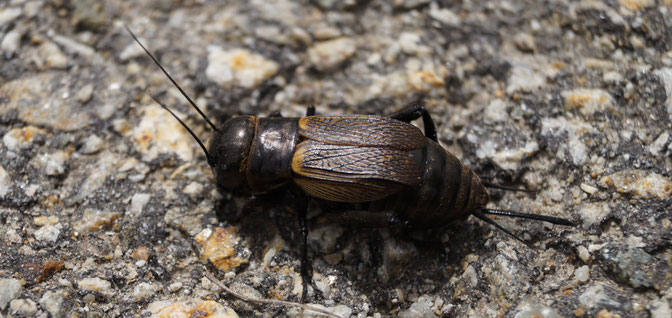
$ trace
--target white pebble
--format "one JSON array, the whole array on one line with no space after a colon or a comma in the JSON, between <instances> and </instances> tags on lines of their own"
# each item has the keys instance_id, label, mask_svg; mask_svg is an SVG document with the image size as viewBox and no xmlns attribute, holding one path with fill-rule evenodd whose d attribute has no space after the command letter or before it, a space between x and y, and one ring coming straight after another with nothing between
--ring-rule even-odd
<instances>
[{"instance_id":1,"label":"white pebble","mask_svg":"<svg viewBox=\"0 0 672 318\"><path fill-rule=\"evenodd\" d=\"M112 289L111 283L105 280L100 278L95 277L93 278L86 278L82 279L78 282L78 286L80 290L91 292L98 292L105 295L112 295L113 290Z\"/></svg>"},{"instance_id":2,"label":"white pebble","mask_svg":"<svg viewBox=\"0 0 672 318\"><path fill-rule=\"evenodd\" d=\"M339 65L352 56L356 50L356 43L352 39L344 37L318 43L311 47L307 53L309 62L318 70L323 71L331 69Z\"/></svg>"},{"instance_id":3,"label":"white pebble","mask_svg":"<svg viewBox=\"0 0 672 318\"><path fill-rule=\"evenodd\" d=\"M5 197L12 187L13 183L10 176L2 166L0 166L0 199L2 199Z\"/></svg>"},{"instance_id":4,"label":"white pebble","mask_svg":"<svg viewBox=\"0 0 672 318\"><path fill-rule=\"evenodd\" d=\"M45 42L38 47L38 55L42 60L40 61L42 65L38 65L38 67L43 68L62 69L66 68L68 60L67 57L55 43L49 42Z\"/></svg>"},{"instance_id":5,"label":"white pebble","mask_svg":"<svg viewBox=\"0 0 672 318\"><path fill-rule=\"evenodd\" d=\"M88 136L84 141L83 147L79 150L80 153L87 154L92 154L97 152L102 148L104 143L102 139L93 133L92 135Z\"/></svg>"},{"instance_id":6,"label":"white pebble","mask_svg":"<svg viewBox=\"0 0 672 318\"><path fill-rule=\"evenodd\" d=\"M207 77L217 84L224 87L239 86L245 88L252 88L256 87L277 73L279 67L277 63L262 56L243 49L224 50L219 47L211 47L208 57L208 65L205 72Z\"/></svg>"},{"instance_id":7,"label":"white pebble","mask_svg":"<svg viewBox=\"0 0 672 318\"><path fill-rule=\"evenodd\" d=\"M18 279L0 279L0 310L3 310L8 303L15 298L20 294L22 287Z\"/></svg>"},{"instance_id":8,"label":"white pebble","mask_svg":"<svg viewBox=\"0 0 672 318\"><path fill-rule=\"evenodd\" d=\"M34 301L27 299L15 299L10 302L10 311L27 317L33 315L37 311L37 307Z\"/></svg>"},{"instance_id":9,"label":"white pebble","mask_svg":"<svg viewBox=\"0 0 672 318\"><path fill-rule=\"evenodd\" d=\"M580 207L579 214L583 221L583 227L587 228L595 224L599 225L609 214L611 210L607 203L587 203Z\"/></svg>"},{"instance_id":10,"label":"white pebble","mask_svg":"<svg viewBox=\"0 0 672 318\"><path fill-rule=\"evenodd\" d=\"M140 301L148 298L155 294L160 290L161 290L161 286L160 285L143 282L135 286L132 293L133 297L136 301Z\"/></svg>"},{"instance_id":11,"label":"white pebble","mask_svg":"<svg viewBox=\"0 0 672 318\"><path fill-rule=\"evenodd\" d=\"M579 258L585 263L587 263L590 259L591 255L588 249L585 247L581 245L577 247L578 253Z\"/></svg>"},{"instance_id":12,"label":"white pebble","mask_svg":"<svg viewBox=\"0 0 672 318\"><path fill-rule=\"evenodd\" d=\"M576 279L581 282L585 282L589 280L590 269L589 266L585 265L583 265L576 270L574 274Z\"/></svg>"},{"instance_id":13,"label":"white pebble","mask_svg":"<svg viewBox=\"0 0 672 318\"><path fill-rule=\"evenodd\" d=\"M17 30L13 30L6 33L4 37L0 43L0 49L6 53L14 53L18 52L20 45L21 33Z\"/></svg>"},{"instance_id":14,"label":"white pebble","mask_svg":"<svg viewBox=\"0 0 672 318\"><path fill-rule=\"evenodd\" d=\"M60 317L61 315L62 307L64 299L63 296L63 292L57 292L47 291L39 300L40 305L45 309L54 317Z\"/></svg>"},{"instance_id":15,"label":"white pebble","mask_svg":"<svg viewBox=\"0 0 672 318\"><path fill-rule=\"evenodd\" d=\"M197 195L203 191L203 185L200 183L196 182L192 182L186 186L183 190L183 194L184 193L191 196Z\"/></svg>"},{"instance_id":16,"label":"white pebble","mask_svg":"<svg viewBox=\"0 0 672 318\"><path fill-rule=\"evenodd\" d=\"M19 151L30 147L36 135L45 133L45 131L36 127L32 126L26 126L22 128L15 128L6 133L3 137L3 142L6 148L13 151Z\"/></svg>"},{"instance_id":17,"label":"white pebble","mask_svg":"<svg viewBox=\"0 0 672 318\"><path fill-rule=\"evenodd\" d=\"M585 192L592 195L593 194L597 193L598 189L598 188L592 186L584 183L583 182L580 186L581 189Z\"/></svg>"},{"instance_id":18,"label":"white pebble","mask_svg":"<svg viewBox=\"0 0 672 318\"><path fill-rule=\"evenodd\" d=\"M65 169L65 164L69 155L65 152L61 151L57 151L47 156L46 160L45 173L51 176L60 175L64 173Z\"/></svg>"},{"instance_id":19,"label":"white pebble","mask_svg":"<svg viewBox=\"0 0 672 318\"><path fill-rule=\"evenodd\" d=\"M61 230L60 230L62 226L59 224L54 225L46 225L42 227L33 233L33 235L37 240L51 243L56 241L60 234Z\"/></svg>"},{"instance_id":20,"label":"white pebble","mask_svg":"<svg viewBox=\"0 0 672 318\"><path fill-rule=\"evenodd\" d=\"M4 25L9 23L20 16L23 12L24 11L20 8L14 8L8 7L1 10L0 11L0 27L4 26Z\"/></svg>"},{"instance_id":21,"label":"white pebble","mask_svg":"<svg viewBox=\"0 0 672 318\"><path fill-rule=\"evenodd\" d=\"M141 213L144 207L151 197L151 195L146 193L138 193L134 194L131 200L131 205L130 209L133 213L137 214Z\"/></svg>"}]
</instances>

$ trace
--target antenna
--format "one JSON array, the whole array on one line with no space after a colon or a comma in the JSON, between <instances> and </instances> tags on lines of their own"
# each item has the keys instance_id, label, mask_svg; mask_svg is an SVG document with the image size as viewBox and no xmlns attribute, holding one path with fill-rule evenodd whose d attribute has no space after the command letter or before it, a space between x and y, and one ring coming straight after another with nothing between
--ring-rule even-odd
<instances>
[{"instance_id":1,"label":"antenna","mask_svg":"<svg viewBox=\"0 0 672 318\"><path fill-rule=\"evenodd\" d=\"M172 83L188 101L191 105L202 117L211 127L214 131L218 131L218 129L197 106L193 101L186 93L177 83L159 62L139 40L126 24L123 24L125 28L133 38L161 70L168 78Z\"/></svg>"},{"instance_id":2,"label":"antenna","mask_svg":"<svg viewBox=\"0 0 672 318\"><path fill-rule=\"evenodd\" d=\"M484 214L479 210L477 210L472 212L472 215L489 224L494 226L498 229L509 235L531 248L534 248L529 243L525 241L521 238L509 231Z\"/></svg>"},{"instance_id":3,"label":"antenna","mask_svg":"<svg viewBox=\"0 0 672 318\"><path fill-rule=\"evenodd\" d=\"M165 105L161 102L154 96L150 94L147 94L164 109L170 113L189 133L196 141L199 145L205 154L207 159L208 164L213 168L216 164L214 158L210 155L207 149L203 143L189 127L179 118Z\"/></svg>"},{"instance_id":4,"label":"antenna","mask_svg":"<svg viewBox=\"0 0 672 318\"><path fill-rule=\"evenodd\" d=\"M484 209L479 210L483 212L483 213L496 215L529 219L543 221L555 224L567 226L576 226L576 224L569 220L564 218L555 217L543 215L524 213L513 211L508 210L488 209L482 208Z\"/></svg>"},{"instance_id":5,"label":"antenna","mask_svg":"<svg viewBox=\"0 0 672 318\"><path fill-rule=\"evenodd\" d=\"M531 245L522 239L504 228L486 215L487 214L497 215L522 218L543 221L549 222L555 224L569 226L576 226L576 224L567 219L556 217L518 212L514 211L504 210L488 209L482 208L482 209L473 211L472 215L489 224L494 226L498 229L511 236L529 247L533 247Z\"/></svg>"}]
</instances>

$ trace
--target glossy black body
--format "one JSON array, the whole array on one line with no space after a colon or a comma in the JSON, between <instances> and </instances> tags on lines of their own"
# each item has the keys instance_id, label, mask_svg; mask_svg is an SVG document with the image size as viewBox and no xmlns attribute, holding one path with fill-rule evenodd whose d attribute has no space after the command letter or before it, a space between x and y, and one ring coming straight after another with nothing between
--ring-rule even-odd
<instances>
[{"instance_id":1,"label":"glossy black body","mask_svg":"<svg viewBox=\"0 0 672 318\"><path fill-rule=\"evenodd\" d=\"M402 154L408 155L409 161L419 169L418 177L402 184L374 178L368 178L378 186L390 188L382 190L389 195L381 199L366 199L339 200L346 211L333 211L332 221L356 225L380 227L401 224L416 228L441 227L454 220L466 217L474 210L481 208L487 203L488 195L478 176L437 143L424 137L419 129L409 124L377 115L377 119L386 118L382 123L395 124L390 130L390 135L386 136L386 127L376 127L380 138L395 139L395 131L417 133L423 138L403 147ZM219 187L241 194L258 195L297 186L293 180L311 178L313 182L329 187L333 186L352 187L354 191L367 190L357 183L338 182L319 176L298 175L292 168L292 159L305 162L309 158L295 157L295 150L298 144L312 138L321 139L306 132L313 126L303 127L303 135L299 126L300 118L236 116L223 123L212 139L209 147L215 163L213 167ZM394 142L385 143L385 139L374 146L367 145L368 140L354 141L362 145L351 147L355 150L366 153L370 149L383 149L394 146ZM320 150L321 156L328 158L337 154L328 150ZM382 165L391 164L390 161L382 160L374 164ZM361 114L362 120L375 117ZM329 196L316 199L330 202ZM358 128L353 125L352 130L356 132ZM386 167L368 167L372 169ZM324 168L328 172L334 169Z\"/></svg>"}]
</instances>

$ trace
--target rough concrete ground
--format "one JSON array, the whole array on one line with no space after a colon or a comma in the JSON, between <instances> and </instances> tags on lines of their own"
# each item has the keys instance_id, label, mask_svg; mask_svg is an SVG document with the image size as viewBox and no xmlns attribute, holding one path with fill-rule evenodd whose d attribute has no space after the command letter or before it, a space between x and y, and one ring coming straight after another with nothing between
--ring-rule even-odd
<instances>
[{"instance_id":1,"label":"rough concrete ground","mask_svg":"<svg viewBox=\"0 0 672 318\"><path fill-rule=\"evenodd\" d=\"M556 1L439 1L417 0L371 1L177 1L11 0L0 3L0 291L0 317L121 317L179 314L243 317L302 316L296 309L248 304L224 294L202 274L211 270L236 291L261 298L297 301L301 293L294 216L282 206L266 207L240 221L219 223L214 207L239 208L245 200L215 190L213 177L201 151L188 134L144 92L150 91L172 107L203 139L211 136L207 126L125 32L123 22L129 25L216 123L231 114L281 112L286 116L301 116L310 103L322 114L389 113L411 103L427 105L438 125L440 141L479 174L508 185L538 189L535 194L492 191L492 207L571 218L581 225L575 228L500 218L496 220L534 245L531 249L474 218L431 233L394 233L390 231L327 226L312 229L309 248L314 261L314 277L325 298L312 300L344 317L669 317L672 304L671 125L672 115L672 4L671 0Z\"/></svg>"}]
</instances>

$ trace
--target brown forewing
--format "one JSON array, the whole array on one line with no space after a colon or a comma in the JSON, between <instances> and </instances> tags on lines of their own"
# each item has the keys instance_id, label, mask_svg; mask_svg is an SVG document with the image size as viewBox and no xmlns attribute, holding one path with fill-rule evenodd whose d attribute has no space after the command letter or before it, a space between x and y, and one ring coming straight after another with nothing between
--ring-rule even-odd
<instances>
[{"instance_id":1,"label":"brown forewing","mask_svg":"<svg viewBox=\"0 0 672 318\"><path fill-rule=\"evenodd\" d=\"M296 181L303 190L313 196L334 201L361 202L377 200L398 191L402 185L415 186L420 182L422 171L407 151L385 148L327 144L312 140L308 140L297 145L292 162L292 169L297 176Z\"/></svg>"},{"instance_id":2,"label":"brown forewing","mask_svg":"<svg viewBox=\"0 0 672 318\"><path fill-rule=\"evenodd\" d=\"M387 117L375 115L342 115L340 116L314 116L304 117L299 120L299 134L305 138L330 144L388 148L400 150L409 150L422 148L426 145L427 139L418 128L410 124Z\"/></svg>"}]
</instances>

